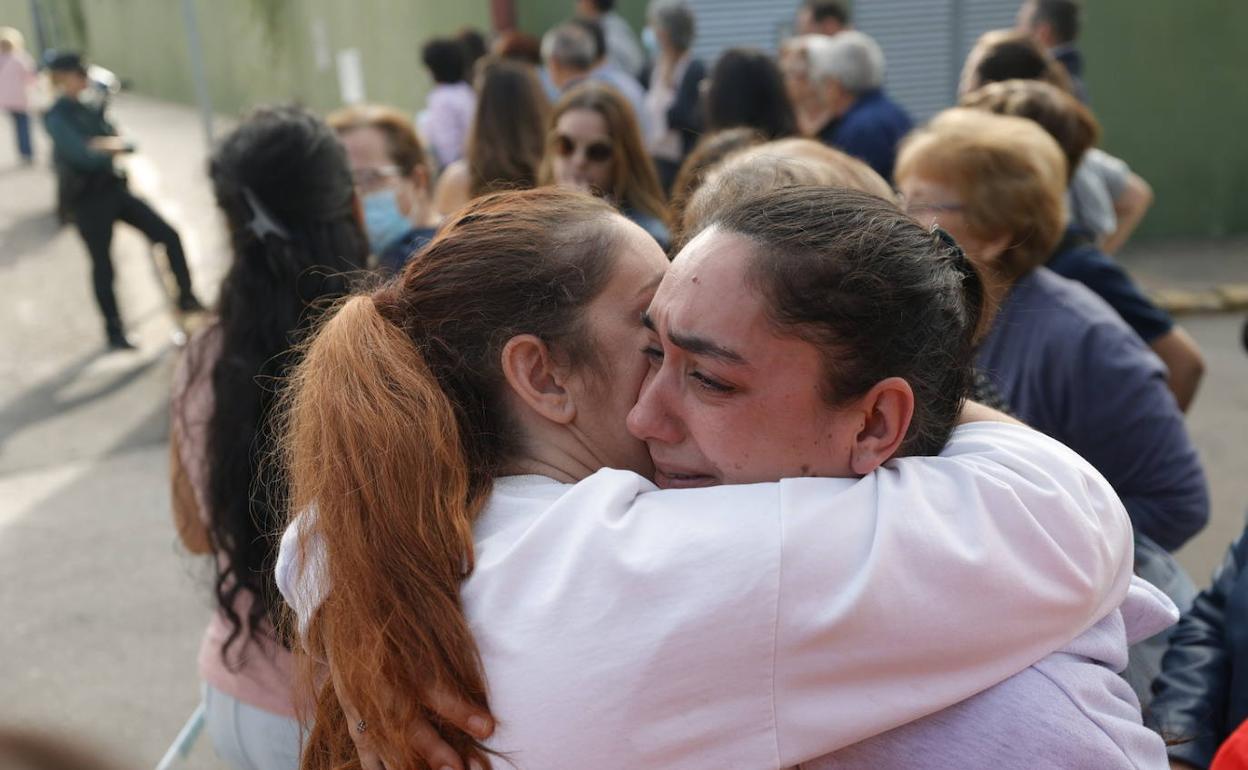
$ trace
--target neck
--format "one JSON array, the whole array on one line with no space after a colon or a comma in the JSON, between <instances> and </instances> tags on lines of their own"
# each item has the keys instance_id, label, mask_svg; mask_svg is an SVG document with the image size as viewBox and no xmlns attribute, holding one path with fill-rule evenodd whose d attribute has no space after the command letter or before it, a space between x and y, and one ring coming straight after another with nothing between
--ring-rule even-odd
<instances>
[{"instance_id":1,"label":"neck","mask_svg":"<svg viewBox=\"0 0 1248 770\"><path fill-rule=\"evenodd\" d=\"M407 218L413 227L420 228L430 228L437 226L439 219L433 207L427 199L422 199L415 202L408 214Z\"/></svg>"},{"instance_id":2,"label":"neck","mask_svg":"<svg viewBox=\"0 0 1248 770\"><path fill-rule=\"evenodd\" d=\"M981 333L986 333L992 326L995 318L1013 286L1021 276L1013 279L1005 277L995 264L984 265L981 261L979 270L984 290L984 306L982 311L980 327Z\"/></svg>"},{"instance_id":3,"label":"neck","mask_svg":"<svg viewBox=\"0 0 1248 770\"><path fill-rule=\"evenodd\" d=\"M587 452L566 451L565 447L549 444L543 445L536 441L517 457L506 465L504 469L505 475L542 475L566 483L575 483L587 477L603 467L601 463L594 462Z\"/></svg>"},{"instance_id":4,"label":"neck","mask_svg":"<svg viewBox=\"0 0 1248 770\"><path fill-rule=\"evenodd\" d=\"M525 440L516 457L504 465L504 471L509 474L534 474L546 476L563 482L574 483L587 477L607 465L597 455L592 444L574 422L570 424L555 423L530 414L521 413L518 417L520 421L519 432Z\"/></svg>"},{"instance_id":5,"label":"neck","mask_svg":"<svg viewBox=\"0 0 1248 770\"><path fill-rule=\"evenodd\" d=\"M800 133L806 136L815 136L839 115L833 106L826 101L815 96L810 96L795 105L795 113L798 120Z\"/></svg>"}]
</instances>

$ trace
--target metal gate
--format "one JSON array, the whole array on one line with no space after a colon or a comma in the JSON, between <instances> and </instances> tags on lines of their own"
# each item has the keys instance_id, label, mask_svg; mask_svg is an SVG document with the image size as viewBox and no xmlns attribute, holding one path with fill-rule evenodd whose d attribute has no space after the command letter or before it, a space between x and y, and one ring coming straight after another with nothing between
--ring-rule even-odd
<instances>
[{"instance_id":1,"label":"metal gate","mask_svg":"<svg viewBox=\"0 0 1248 770\"><path fill-rule=\"evenodd\" d=\"M887 63L887 89L907 110L920 122L954 102L961 65L975 40L985 31L1013 26L1020 0L859 0L853 3L854 26L876 39L883 49ZM726 47L750 46L774 53L782 39L791 35L798 0L689 0L697 19L697 36L693 48L695 54L710 65Z\"/></svg>"}]
</instances>

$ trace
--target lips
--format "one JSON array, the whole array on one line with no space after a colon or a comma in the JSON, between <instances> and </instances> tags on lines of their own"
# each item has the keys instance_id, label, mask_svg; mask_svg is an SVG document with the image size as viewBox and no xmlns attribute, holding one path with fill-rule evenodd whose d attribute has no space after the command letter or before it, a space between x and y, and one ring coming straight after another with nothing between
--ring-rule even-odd
<instances>
[{"instance_id":1,"label":"lips","mask_svg":"<svg viewBox=\"0 0 1248 770\"><path fill-rule=\"evenodd\" d=\"M713 486L719 483L718 478L711 475L682 469L668 468L656 464L655 485L662 489L695 488Z\"/></svg>"}]
</instances>

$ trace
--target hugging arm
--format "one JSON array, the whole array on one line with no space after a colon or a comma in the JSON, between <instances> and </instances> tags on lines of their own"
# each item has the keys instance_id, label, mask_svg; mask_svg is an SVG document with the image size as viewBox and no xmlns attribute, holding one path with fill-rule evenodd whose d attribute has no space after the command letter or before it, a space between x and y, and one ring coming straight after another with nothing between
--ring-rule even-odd
<instances>
[{"instance_id":1,"label":"hugging arm","mask_svg":"<svg viewBox=\"0 0 1248 770\"><path fill-rule=\"evenodd\" d=\"M863 479L795 479L769 484L658 491L634 475L637 492L604 503L602 487L619 471L603 471L573 488L534 530L577 543L577 570L560 570L561 584L542 580L543 590L559 598L564 613L598 613L601 589L629 574L629 596L643 597L650 612L680 618L680 644L661 644L643 634L612 634L615 660L646 660L648 688L611 687L617 666L597 671L604 698L627 697L649 757L686 756L760 730L754 708L733 711L734 717L690 722L693 704L680 682L692 672L714 670L714 678L698 685L775 715L769 722L780 766L792 766L918 719L991 687L1068 643L1123 601L1131 575L1131 528L1121 504L1103 478L1067 448L1022 426L978 422L959 428L942 457L898 460ZM296 611L305 618L322 595L312 579L293 583L279 561L279 581ZM563 637L560 644L595 650L605 632L599 623L589 639ZM287 533L281 557L288 563L294 555ZM601 622L634 616L624 608ZM681 731L647 729L681 723ZM547 673L558 675L562 655Z\"/></svg>"},{"instance_id":2,"label":"hugging arm","mask_svg":"<svg viewBox=\"0 0 1248 770\"><path fill-rule=\"evenodd\" d=\"M782 767L809 760L935 712L993 686L1064 646L1122 602L1131 578L1132 529L1121 503L1102 476L1067 448L1026 428L995 423L966 425L937 462L924 458L896 461L875 474L872 492L879 508L873 520L855 521L844 512L821 510L809 479L781 483L782 566L779 596L774 693ZM835 532L835 554L818 543L820 529L828 539Z\"/></svg>"}]
</instances>

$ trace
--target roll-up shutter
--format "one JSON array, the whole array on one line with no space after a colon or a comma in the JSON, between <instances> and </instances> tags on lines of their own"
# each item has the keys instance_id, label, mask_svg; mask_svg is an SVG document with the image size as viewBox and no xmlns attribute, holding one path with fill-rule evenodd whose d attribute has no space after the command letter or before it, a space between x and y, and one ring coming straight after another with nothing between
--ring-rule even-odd
<instances>
[{"instance_id":1,"label":"roll-up shutter","mask_svg":"<svg viewBox=\"0 0 1248 770\"><path fill-rule=\"evenodd\" d=\"M882 48L886 59L886 88L889 94L906 108L917 122L923 120L951 103L955 94L958 63L954 62L957 37L957 9L955 0L860 0L854 4L853 20L855 27L874 38Z\"/></svg>"},{"instance_id":2,"label":"roll-up shutter","mask_svg":"<svg viewBox=\"0 0 1248 770\"><path fill-rule=\"evenodd\" d=\"M1015 25L1018 8L1021 3L1013 0L961 0L961 35L957 48L959 73L962 64L976 41L986 31L1011 28Z\"/></svg>"},{"instance_id":3,"label":"roll-up shutter","mask_svg":"<svg viewBox=\"0 0 1248 770\"><path fill-rule=\"evenodd\" d=\"M696 36L693 47L694 55L711 67L723 50L734 47L753 47L774 54L780 40L791 34L796 3L782 0L691 0L690 5L696 18Z\"/></svg>"},{"instance_id":4,"label":"roll-up shutter","mask_svg":"<svg viewBox=\"0 0 1248 770\"><path fill-rule=\"evenodd\" d=\"M961 65L973 44L984 31L1012 26L1020 0L858 0L852 4L854 26L876 39L883 49L887 63L886 90L908 110L917 122L954 103ZM689 0L698 24L693 53L710 66L727 47L748 46L774 53L782 39L790 34L799 0Z\"/></svg>"}]
</instances>

